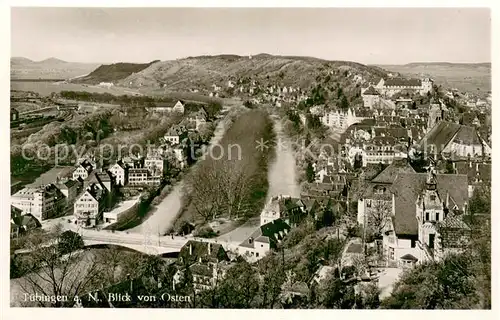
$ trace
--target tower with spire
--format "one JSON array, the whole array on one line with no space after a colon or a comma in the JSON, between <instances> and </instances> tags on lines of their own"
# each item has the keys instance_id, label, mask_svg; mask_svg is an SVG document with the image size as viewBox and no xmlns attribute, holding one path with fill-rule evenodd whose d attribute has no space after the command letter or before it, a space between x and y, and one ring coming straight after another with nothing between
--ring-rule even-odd
<instances>
[{"instance_id":1,"label":"tower with spire","mask_svg":"<svg viewBox=\"0 0 500 320\"><path fill-rule=\"evenodd\" d=\"M445 216L445 209L446 205L445 200L446 195L440 195L437 189L437 179L436 170L433 164L431 163L427 170L427 174L424 188L418 196L416 202L416 216L418 223L418 234L420 243L426 244L430 249L434 249L436 244L436 223L444 220Z\"/></svg>"}]
</instances>

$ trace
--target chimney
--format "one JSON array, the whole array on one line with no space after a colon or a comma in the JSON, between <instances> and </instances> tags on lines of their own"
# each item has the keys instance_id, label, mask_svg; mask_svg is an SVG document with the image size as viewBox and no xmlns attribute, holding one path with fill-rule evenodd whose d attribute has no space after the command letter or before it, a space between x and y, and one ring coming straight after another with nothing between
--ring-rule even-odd
<instances>
[{"instance_id":1,"label":"chimney","mask_svg":"<svg viewBox=\"0 0 500 320\"><path fill-rule=\"evenodd\" d=\"M192 255L192 248L193 250L192 245L190 242L189 247L189 255Z\"/></svg>"},{"instance_id":2,"label":"chimney","mask_svg":"<svg viewBox=\"0 0 500 320\"><path fill-rule=\"evenodd\" d=\"M209 241L208 246L208 255L211 255L211 244Z\"/></svg>"}]
</instances>

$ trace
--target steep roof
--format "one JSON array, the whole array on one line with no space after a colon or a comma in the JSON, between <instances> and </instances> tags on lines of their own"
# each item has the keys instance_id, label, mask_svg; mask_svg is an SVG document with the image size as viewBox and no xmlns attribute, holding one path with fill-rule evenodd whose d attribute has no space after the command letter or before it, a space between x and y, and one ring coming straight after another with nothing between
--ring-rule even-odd
<instances>
[{"instance_id":1,"label":"steep roof","mask_svg":"<svg viewBox=\"0 0 500 320\"><path fill-rule=\"evenodd\" d=\"M462 125L454 138L453 141L461 144L470 145L480 145L481 143L476 131L475 128Z\"/></svg>"},{"instance_id":2,"label":"steep roof","mask_svg":"<svg viewBox=\"0 0 500 320\"><path fill-rule=\"evenodd\" d=\"M99 202L101 202L104 198L105 193L104 189L102 189L95 183L91 183L93 184L89 185L87 189L86 189L93 198Z\"/></svg>"},{"instance_id":3,"label":"steep roof","mask_svg":"<svg viewBox=\"0 0 500 320\"><path fill-rule=\"evenodd\" d=\"M255 244L255 241L269 243L271 248L276 248L277 242L283 239L283 237L280 233L288 232L290 230L290 226L282 219L276 219L266 224L261 226L247 239L240 244L240 246L251 248L254 248Z\"/></svg>"},{"instance_id":4,"label":"steep roof","mask_svg":"<svg viewBox=\"0 0 500 320\"><path fill-rule=\"evenodd\" d=\"M468 176L469 184L476 184L476 179L485 182L491 182L492 167L491 163L474 162L466 161L459 162L455 162L455 166L457 174L464 174Z\"/></svg>"},{"instance_id":5,"label":"steep roof","mask_svg":"<svg viewBox=\"0 0 500 320\"><path fill-rule=\"evenodd\" d=\"M418 197L423 191L426 185L427 173L400 173L394 182L391 189L395 196L395 208L394 227L397 234L414 235L418 235L418 227L416 217L416 201ZM437 182L437 191L445 200L449 194L450 206L457 205L461 209L468 200L467 175L443 174L437 174L436 178Z\"/></svg>"},{"instance_id":6,"label":"steep roof","mask_svg":"<svg viewBox=\"0 0 500 320\"><path fill-rule=\"evenodd\" d=\"M229 259L225 250L221 244L212 243L204 242L194 240L190 240L180 249L179 257L181 257L184 259L184 263L192 263L199 262L200 258L204 262L215 262L228 261Z\"/></svg>"},{"instance_id":7,"label":"steep roof","mask_svg":"<svg viewBox=\"0 0 500 320\"><path fill-rule=\"evenodd\" d=\"M384 86L421 86L422 82L420 79L414 79L394 78L390 78L392 79L388 79L384 82Z\"/></svg>"},{"instance_id":8,"label":"steep roof","mask_svg":"<svg viewBox=\"0 0 500 320\"><path fill-rule=\"evenodd\" d=\"M380 95L374 88L374 87L370 85L363 93L363 95Z\"/></svg>"},{"instance_id":9,"label":"steep roof","mask_svg":"<svg viewBox=\"0 0 500 320\"><path fill-rule=\"evenodd\" d=\"M427 147L429 152L431 145L434 145L437 153L440 153L444 148L452 139L459 130L461 125L446 121L441 121L433 127L423 138L419 144L423 147Z\"/></svg>"},{"instance_id":10,"label":"steep roof","mask_svg":"<svg viewBox=\"0 0 500 320\"><path fill-rule=\"evenodd\" d=\"M371 178L371 182L376 183L383 183L392 184L397 178L398 174L405 173L415 173L415 170L411 166L406 159L395 159L392 163L381 172L372 179Z\"/></svg>"}]
</instances>

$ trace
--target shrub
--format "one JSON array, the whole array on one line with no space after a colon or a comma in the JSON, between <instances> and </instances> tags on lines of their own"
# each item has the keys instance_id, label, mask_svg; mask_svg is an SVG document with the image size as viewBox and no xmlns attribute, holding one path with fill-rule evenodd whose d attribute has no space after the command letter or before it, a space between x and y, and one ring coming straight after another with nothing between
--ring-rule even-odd
<instances>
[{"instance_id":1,"label":"shrub","mask_svg":"<svg viewBox=\"0 0 500 320\"><path fill-rule=\"evenodd\" d=\"M206 238L212 238L217 236L217 235L214 231L209 225L205 224L206 225L197 226L194 231L193 234L193 236L197 237Z\"/></svg>"}]
</instances>

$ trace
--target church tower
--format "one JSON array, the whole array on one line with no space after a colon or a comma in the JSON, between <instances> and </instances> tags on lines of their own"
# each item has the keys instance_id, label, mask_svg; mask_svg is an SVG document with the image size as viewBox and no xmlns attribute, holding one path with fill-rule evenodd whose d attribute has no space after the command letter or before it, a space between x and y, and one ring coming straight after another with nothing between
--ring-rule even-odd
<instances>
[{"instance_id":1,"label":"church tower","mask_svg":"<svg viewBox=\"0 0 500 320\"><path fill-rule=\"evenodd\" d=\"M425 185L425 187L421 192L416 201L416 216L418 223L418 235L420 243L425 244L431 249L435 249L436 239L436 231L435 224L440 221L444 221L445 205L444 199L440 196L437 190L437 177L436 170L432 164L428 169Z\"/></svg>"}]
</instances>

